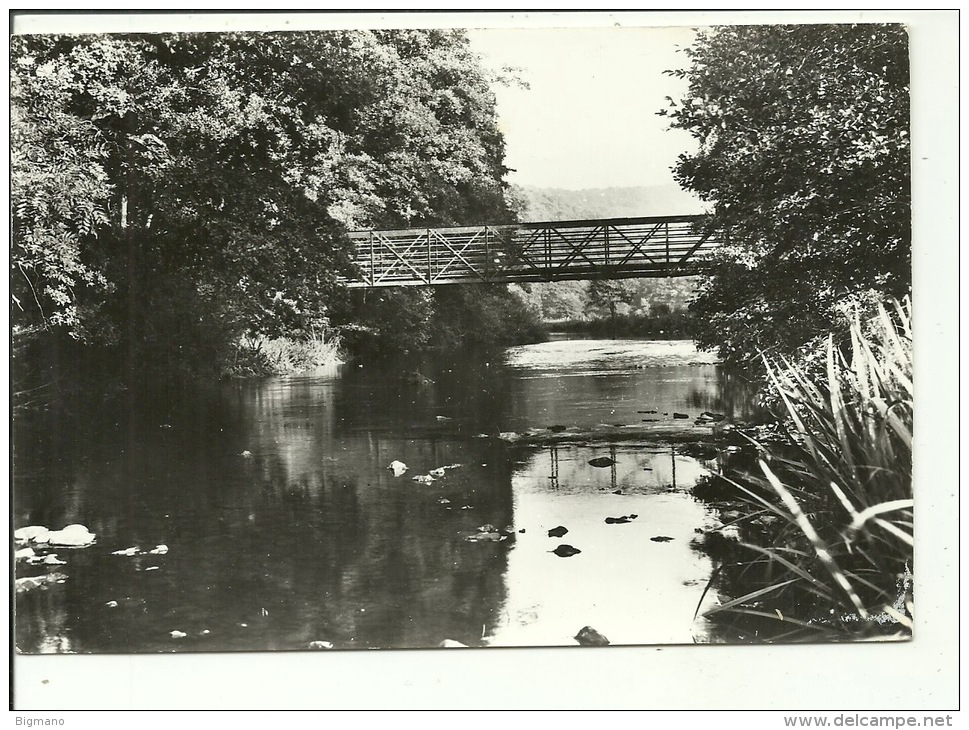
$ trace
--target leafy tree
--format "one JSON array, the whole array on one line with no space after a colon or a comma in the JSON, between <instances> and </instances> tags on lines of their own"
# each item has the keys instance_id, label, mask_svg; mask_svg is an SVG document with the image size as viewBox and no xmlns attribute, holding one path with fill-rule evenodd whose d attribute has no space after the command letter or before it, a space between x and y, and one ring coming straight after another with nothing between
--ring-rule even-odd
<instances>
[{"instance_id":1,"label":"leafy tree","mask_svg":"<svg viewBox=\"0 0 969 730\"><path fill-rule=\"evenodd\" d=\"M12 102L14 237L11 277L15 325L60 331L96 345L123 345L130 362L178 363L191 359L204 369L214 368L241 333L295 336L331 325L333 310L347 300L337 278L348 269L346 228L512 220L503 196L503 141L497 128L489 82L461 31L286 32L117 36L17 36L12 41ZM429 296L408 298L421 311L407 313L418 330L433 312ZM345 323L368 315L351 309Z\"/></svg>"},{"instance_id":2,"label":"leafy tree","mask_svg":"<svg viewBox=\"0 0 969 730\"><path fill-rule=\"evenodd\" d=\"M588 307L594 310L608 309L611 321L615 320L618 304L630 304L634 296L635 286L630 280L594 280L589 282L586 292Z\"/></svg>"},{"instance_id":3,"label":"leafy tree","mask_svg":"<svg viewBox=\"0 0 969 730\"><path fill-rule=\"evenodd\" d=\"M660 113L670 117L672 127L688 130L699 142L698 152L681 156L674 172L680 184L714 205L711 224L727 244L719 255L717 272L706 280L692 309L699 344L719 348L721 356L733 363L749 361L760 351L777 349L788 354L824 332L845 330L850 309L885 296L903 297L910 289L909 66L907 36L901 25L829 25L722 27L700 33L694 46L688 50L689 68L669 72L690 82L686 97Z\"/></svg>"},{"instance_id":4,"label":"leafy tree","mask_svg":"<svg viewBox=\"0 0 969 730\"><path fill-rule=\"evenodd\" d=\"M576 320L584 317L587 300L586 291L588 284L582 281L562 281L560 282L538 283L531 285L532 290L538 297L541 315L548 320Z\"/></svg>"},{"instance_id":5,"label":"leafy tree","mask_svg":"<svg viewBox=\"0 0 969 730\"><path fill-rule=\"evenodd\" d=\"M15 58L11 81L11 192L14 234L11 249L11 297L16 332L51 326L64 326L76 333L80 318L75 291L86 288L104 293L110 286L102 271L83 256L82 243L107 221L107 206L112 190L103 164L108 153L94 123L71 114L67 108L70 98L70 81L52 64L38 64L34 57L23 54ZM33 83L25 83L24 74L33 70Z\"/></svg>"}]
</instances>

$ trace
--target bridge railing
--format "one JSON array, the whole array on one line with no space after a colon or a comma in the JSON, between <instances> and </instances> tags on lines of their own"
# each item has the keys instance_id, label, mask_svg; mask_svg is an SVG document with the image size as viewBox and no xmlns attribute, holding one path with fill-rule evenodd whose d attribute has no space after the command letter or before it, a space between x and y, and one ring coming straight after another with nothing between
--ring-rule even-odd
<instances>
[{"instance_id":1,"label":"bridge railing","mask_svg":"<svg viewBox=\"0 0 969 730\"><path fill-rule=\"evenodd\" d=\"M352 287L423 286L474 282L516 282L598 278L611 278L688 275L700 271L705 254L718 243L703 228L703 216L668 216L662 217L583 220L491 226L354 231L349 235L354 244L354 261L360 273L358 279L347 283Z\"/></svg>"}]
</instances>

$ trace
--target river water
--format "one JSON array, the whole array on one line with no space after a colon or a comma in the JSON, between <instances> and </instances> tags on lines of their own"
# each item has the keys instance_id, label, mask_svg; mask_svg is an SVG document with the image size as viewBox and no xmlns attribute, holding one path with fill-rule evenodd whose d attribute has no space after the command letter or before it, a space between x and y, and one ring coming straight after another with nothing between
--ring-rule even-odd
<instances>
[{"instance_id":1,"label":"river water","mask_svg":"<svg viewBox=\"0 0 969 730\"><path fill-rule=\"evenodd\" d=\"M137 395L122 407L111 399L82 411L62 408L17 417L15 430L13 526L83 524L98 536L91 547L53 549L62 565L17 565L18 577L60 573L61 581L16 595L15 640L20 652L138 652L300 650L320 641L339 649L436 647L445 639L471 646L576 646L576 632L589 625L615 644L661 644L718 641L715 631L697 612L720 597L704 590L715 566L695 543L696 533L716 524L716 513L689 492L709 466L679 452L677 443L705 432L692 421L703 410L746 418L748 403L710 357L686 342L619 340L557 340L510 349L494 362L465 358L420 368L420 375L348 366L341 373L267 379ZM564 545L579 551L564 558L554 551ZM399 476L388 467L396 460L408 466Z\"/></svg>"}]
</instances>

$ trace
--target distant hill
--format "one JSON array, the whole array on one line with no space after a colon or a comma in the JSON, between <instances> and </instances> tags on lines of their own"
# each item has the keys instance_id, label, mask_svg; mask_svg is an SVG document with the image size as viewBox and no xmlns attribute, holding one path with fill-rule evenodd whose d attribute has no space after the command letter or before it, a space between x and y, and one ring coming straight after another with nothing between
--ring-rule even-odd
<instances>
[{"instance_id":1,"label":"distant hill","mask_svg":"<svg viewBox=\"0 0 969 730\"><path fill-rule=\"evenodd\" d=\"M694 214L704 212L704 204L700 201L674 184L655 186L595 188L575 190L529 186L512 186L511 197L517 200L522 222L533 222L601 218Z\"/></svg>"}]
</instances>

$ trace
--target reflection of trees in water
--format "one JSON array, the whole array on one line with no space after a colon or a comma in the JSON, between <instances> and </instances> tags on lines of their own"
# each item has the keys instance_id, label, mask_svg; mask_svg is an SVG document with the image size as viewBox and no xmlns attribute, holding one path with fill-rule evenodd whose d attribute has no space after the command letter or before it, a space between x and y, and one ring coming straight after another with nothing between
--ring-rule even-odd
<instances>
[{"instance_id":1,"label":"reflection of trees in water","mask_svg":"<svg viewBox=\"0 0 969 730\"><path fill-rule=\"evenodd\" d=\"M47 589L38 589L17 598L18 607L16 633L16 646L22 651L33 653L64 653L73 651L75 647L71 639L69 627L70 622L61 585L54 585Z\"/></svg>"},{"instance_id":2,"label":"reflection of trees in water","mask_svg":"<svg viewBox=\"0 0 969 730\"><path fill-rule=\"evenodd\" d=\"M722 368L717 368L716 382L710 387L701 388L691 384L685 395L685 403L690 407L700 410L708 410L747 420L756 418L765 412L759 403L758 388L756 384L736 373L727 372Z\"/></svg>"},{"instance_id":3,"label":"reflection of trees in water","mask_svg":"<svg viewBox=\"0 0 969 730\"><path fill-rule=\"evenodd\" d=\"M333 397L335 419L342 429L349 432L364 430L379 430L422 434L442 430L465 433L498 432L501 426L501 415L514 405L509 400L510 382L498 355L475 357L469 356L442 357L420 363L408 370L386 365L351 370L338 384ZM436 416L444 416L451 420L446 423L436 423Z\"/></svg>"},{"instance_id":4,"label":"reflection of trees in water","mask_svg":"<svg viewBox=\"0 0 969 730\"><path fill-rule=\"evenodd\" d=\"M468 443L434 439L392 438L370 430L354 434L316 433L309 439L302 430L281 428L278 420L252 424L280 442L278 449L254 458L251 466L253 487L248 490L260 496L254 508L257 529L277 536L259 538L266 557L263 582L248 589L265 596L290 595L286 606L277 606L296 632L286 637L289 642L328 640L342 646L427 647L451 637L472 644L503 599L504 545L469 544L462 539L460 528L471 531L481 522L511 522L511 499L508 484L482 482L475 468L480 459L467 459ZM433 467L473 460L432 486L416 484L410 477ZM410 473L397 479L384 467L395 458L412 465ZM449 493L454 509L448 513L437 501L439 493ZM463 504L473 505L473 511L460 512ZM501 474L495 469L481 474Z\"/></svg>"}]
</instances>

